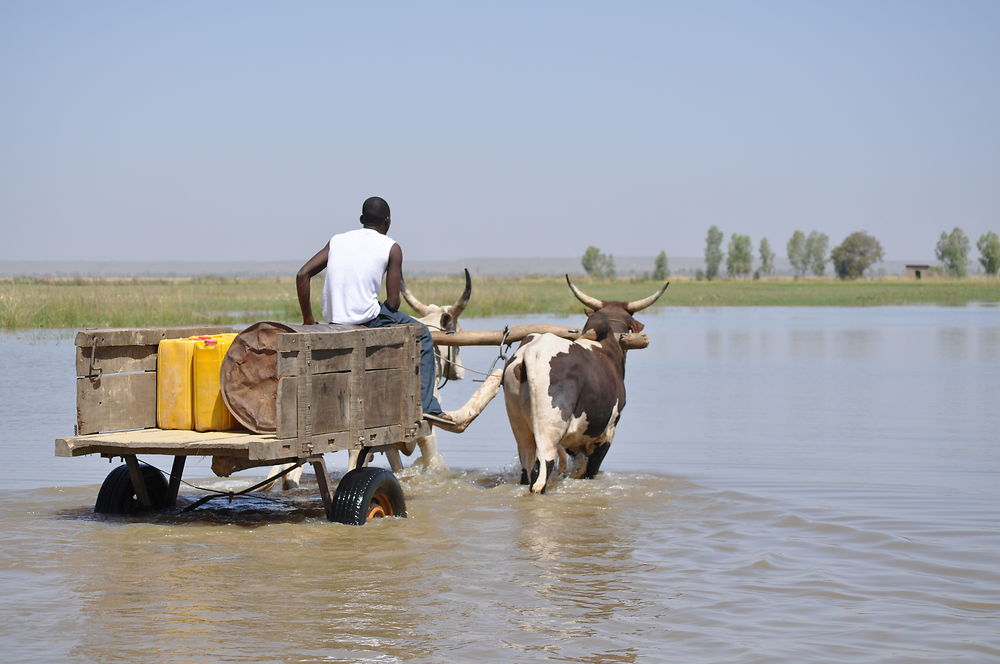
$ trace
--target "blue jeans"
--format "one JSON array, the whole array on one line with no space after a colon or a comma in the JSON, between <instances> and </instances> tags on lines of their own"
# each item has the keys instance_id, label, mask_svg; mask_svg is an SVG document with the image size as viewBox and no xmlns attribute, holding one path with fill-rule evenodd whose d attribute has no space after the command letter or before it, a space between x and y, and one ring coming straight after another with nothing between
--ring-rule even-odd
<instances>
[{"instance_id":1,"label":"blue jeans","mask_svg":"<svg viewBox=\"0 0 1000 664\"><path fill-rule=\"evenodd\" d=\"M434 395L435 369L435 361L434 346L428 328L417 320L403 313L390 311L383 302L379 313L374 319L364 324L368 328L381 328L396 325L414 324L419 325L422 331L419 337L421 347L420 358L420 373L422 404L422 409L424 413L435 415L442 413L442 408Z\"/></svg>"}]
</instances>

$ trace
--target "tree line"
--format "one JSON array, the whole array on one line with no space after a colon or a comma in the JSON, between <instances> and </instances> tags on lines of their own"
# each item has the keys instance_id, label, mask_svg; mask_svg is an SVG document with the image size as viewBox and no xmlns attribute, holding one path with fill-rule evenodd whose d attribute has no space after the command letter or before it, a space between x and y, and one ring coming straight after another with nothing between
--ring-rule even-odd
<instances>
[{"instance_id":1,"label":"tree line","mask_svg":"<svg viewBox=\"0 0 1000 664\"><path fill-rule=\"evenodd\" d=\"M800 230L796 230L786 244L786 254L796 279L808 275L825 276L827 263L832 264L836 276L841 279L856 279L862 277L871 266L885 257L881 243L873 236L864 231L857 231L847 236L840 245L829 249L829 236L814 230L807 235ZM724 253L723 246L724 234L713 224L708 230L704 254L705 268L696 272L696 278L711 280L718 278L724 260L727 275L731 278L758 278L774 274L775 254L767 238L762 238L758 246L758 269L753 271L753 246L750 236L733 233ZM936 255L945 273L952 277L961 278L967 275L970 262L971 241L961 228L955 227L951 233L943 232L936 246ZM616 274L614 257L591 245L586 250L581 260L585 273L594 278L614 278ZM979 261L986 275L995 276L1000 272L1000 236L989 230L978 239L976 246L980 254ZM649 277L655 280L665 280L669 275L667 253L661 250L654 260L654 268Z\"/></svg>"}]
</instances>

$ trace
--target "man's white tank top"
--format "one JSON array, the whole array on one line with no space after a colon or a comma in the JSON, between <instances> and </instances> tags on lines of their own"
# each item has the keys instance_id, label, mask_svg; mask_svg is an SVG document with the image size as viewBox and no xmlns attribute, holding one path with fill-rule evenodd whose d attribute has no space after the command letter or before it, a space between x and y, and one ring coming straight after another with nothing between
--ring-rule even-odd
<instances>
[{"instance_id":1,"label":"man's white tank top","mask_svg":"<svg viewBox=\"0 0 1000 664\"><path fill-rule=\"evenodd\" d=\"M374 230L364 228L335 235L330 240L326 278L323 291L323 311L326 322L344 324L362 324L374 319L380 311L379 297L383 277L386 271L390 249L396 243L393 239Z\"/></svg>"}]
</instances>

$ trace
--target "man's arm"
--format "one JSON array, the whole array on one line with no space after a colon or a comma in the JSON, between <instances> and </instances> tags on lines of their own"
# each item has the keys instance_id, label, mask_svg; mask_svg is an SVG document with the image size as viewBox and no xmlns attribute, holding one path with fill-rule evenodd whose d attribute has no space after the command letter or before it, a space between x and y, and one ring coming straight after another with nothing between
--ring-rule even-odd
<instances>
[{"instance_id":1,"label":"man's arm","mask_svg":"<svg viewBox=\"0 0 1000 664\"><path fill-rule=\"evenodd\" d=\"M402 270L402 252L399 244L394 244L391 248L389 254L386 272L386 297L385 304L387 308L394 312L398 311L400 304L400 289Z\"/></svg>"},{"instance_id":2,"label":"man's arm","mask_svg":"<svg viewBox=\"0 0 1000 664\"><path fill-rule=\"evenodd\" d=\"M296 275L296 290L304 324L308 325L317 324L312 312L311 299L311 278L327 267L329 247L328 243L300 268Z\"/></svg>"}]
</instances>

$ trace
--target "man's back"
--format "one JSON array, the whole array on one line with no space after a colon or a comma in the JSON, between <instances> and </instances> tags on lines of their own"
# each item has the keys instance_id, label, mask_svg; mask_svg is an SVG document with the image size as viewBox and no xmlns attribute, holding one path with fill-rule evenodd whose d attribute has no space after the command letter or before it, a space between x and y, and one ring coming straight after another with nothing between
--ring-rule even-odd
<instances>
[{"instance_id":1,"label":"man's back","mask_svg":"<svg viewBox=\"0 0 1000 664\"><path fill-rule=\"evenodd\" d=\"M324 317L328 322L357 324L369 322L379 314L380 306L378 298L389 258L389 252L396 241L368 227L335 235L330 239L325 283L322 297Z\"/></svg>"}]
</instances>

